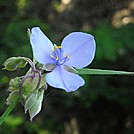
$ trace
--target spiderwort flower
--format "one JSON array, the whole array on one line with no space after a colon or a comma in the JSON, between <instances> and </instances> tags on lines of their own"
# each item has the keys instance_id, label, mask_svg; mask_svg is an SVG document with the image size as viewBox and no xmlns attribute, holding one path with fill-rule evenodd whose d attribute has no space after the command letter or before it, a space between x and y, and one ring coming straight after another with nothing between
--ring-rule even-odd
<instances>
[{"instance_id":1,"label":"spiderwort flower","mask_svg":"<svg viewBox=\"0 0 134 134\"><path fill-rule=\"evenodd\" d=\"M39 27L33 27L31 31L30 40L32 47L34 56L37 61L45 65L47 70L52 71L49 73L47 73L45 77L48 84L53 87L63 89L69 92L77 90L80 86L83 86L85 82L84 81L82 77L81 77L77 74L66 71L70 68L75 68L80 69L90 64L94 58L95 52L96 47L94 38L92 35L80 32L75 32L71 33L64 38L60 46L53 45L51 41L46 37L40 29Z\"/></svg>"}]
</instances>

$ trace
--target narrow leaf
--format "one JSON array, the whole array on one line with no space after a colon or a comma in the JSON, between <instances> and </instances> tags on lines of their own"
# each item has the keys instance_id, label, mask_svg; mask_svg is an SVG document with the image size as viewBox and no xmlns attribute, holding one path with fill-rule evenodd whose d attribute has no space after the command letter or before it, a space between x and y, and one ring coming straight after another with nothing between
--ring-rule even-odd
<instances>
[{"instance_id":1,"label":"narrow leaf","mask_svg":"<svg viewBox=\"0 0 134 134\"><path fill-rule=\"evenodd\" d=\"M109 70L95 69L91 69L85 68L83 69L77 69L77 73L80 74L85 74L89 75L87 74L96 75L134 75L134 72L118 71L113 70Z\"/></svg>"}]
</instances>

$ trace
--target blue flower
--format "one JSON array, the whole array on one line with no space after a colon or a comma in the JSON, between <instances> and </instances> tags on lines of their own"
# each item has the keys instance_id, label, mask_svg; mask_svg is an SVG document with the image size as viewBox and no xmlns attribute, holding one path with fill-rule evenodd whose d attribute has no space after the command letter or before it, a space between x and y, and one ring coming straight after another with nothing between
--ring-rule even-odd
<instances>
[{"instance_id":1,"label":"blue flower","mask_svg":"<svg viewBox=\"0 0 134 134\"><path fill-rule=\"evenodd\" d=\"M92 35L80 32L75 32L71 33L64 38L60 46L53 45L51 41L46 37L40 29L39 27L33 27L31 31L30 41L32 46L33 52L33 54L36 60L40 63L44 64L47 70L51 69L49 70L52 72L47 73L45 77L48 84L53 87L63 89L69 92L77 90L80 86L83 86L85 82L84 82L83 78L76 74L69 71L70 69L73 70L73 67L79 69L81 69L86 66L90 64L94 58L96 47L94 38Z\"/></svg>"}]
</instances>

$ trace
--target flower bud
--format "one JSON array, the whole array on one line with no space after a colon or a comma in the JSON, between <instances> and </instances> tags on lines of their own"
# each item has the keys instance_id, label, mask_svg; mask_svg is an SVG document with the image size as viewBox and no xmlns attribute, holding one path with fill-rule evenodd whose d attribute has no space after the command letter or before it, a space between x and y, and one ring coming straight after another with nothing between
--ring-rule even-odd
<instances>
[{"instance_id":1,"label":"flower bud","mask_svg":"<svg viewBox=\"0 0 134 134\"><path fill-rule=\"evenodd\" d=\"M11 92L6 100L6 104L8 105L12 103L15 99L15 98L19 96L19 92L20 91L16 90Z\"/></svg>"},{"instance_id":2,"label":"flower bud","mask_svg":"<svg viewBox=\"0 0 134 134\"><path fill-rule=\"evenodd\" d=\"M23 57L12 57L8 59L4 62L4 66L6 66L3 68L9 71L13 71L17 69L18 68L24 68L26 66L27 62Z\"/></svg>"},{"instance_id":3,"label":"flower bud","mask_svg":"<svg viewBox=\"0 0 134 134\"><path fill-rule=\"evenodd\" d=\"M10 80L9 85L9 86L8 90L11 91L9 90L13 91L14 90L18 90L19 88L19 86L21 79L18 77L15 78Z\"/></svg>"}]
</instances>

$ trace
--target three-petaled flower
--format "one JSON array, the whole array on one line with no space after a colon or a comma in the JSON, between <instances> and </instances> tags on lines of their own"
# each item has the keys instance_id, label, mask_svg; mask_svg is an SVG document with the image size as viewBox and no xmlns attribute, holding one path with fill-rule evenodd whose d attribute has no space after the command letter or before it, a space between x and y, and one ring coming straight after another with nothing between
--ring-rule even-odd
<instances>
[{"instance_id":1,"label":"three-petaled flower","mask_svg":"<svg viewBox=\"0 0 134 134\"><path fill-rule=\"evenodd\" d=\"M75 32L71 33L64 38L60 46L53 45L51 41L46 37L40 29L39 27L33 27L31 31L30 40L32 47L34 56L37 61L45 65L45 69L52 72L47 73L45 77L46 81L50 86L66 90L68 92L77 90L80 86L83 86L85 82L84 81L82 77L81 77L77 74L73 73L68 70L73 70L73 67L77 69L81 69L91 63L94 57L96 48L94 37L92 35L80 32Z\"/></svg>"}]
</instances>

